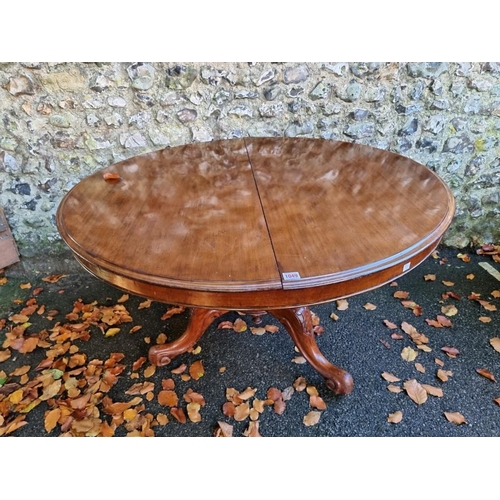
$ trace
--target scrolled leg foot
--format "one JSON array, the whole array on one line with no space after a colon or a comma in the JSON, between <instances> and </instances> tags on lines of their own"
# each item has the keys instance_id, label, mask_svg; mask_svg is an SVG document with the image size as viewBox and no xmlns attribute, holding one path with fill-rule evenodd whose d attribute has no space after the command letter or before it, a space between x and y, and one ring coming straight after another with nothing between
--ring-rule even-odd
<instances>
[{"instance_id":1,"label":"scrolled leg foot","mask_svg":"<svg viewBox=\"0 0 500 500\"><path fill-rule=\"evenodd\" d=\"M179 338L167 344L152 346L149 350L149 361L156 366L163 366L169 364L173 358L187 351L197 343L210 325L214 320L226 312L225 310L206 309L192 308L190 318L186 330Z\"/></svg>"},{"instance_id":2,"label":"scrolled leg foot","mask_svg":"<svg viewBox=\"0 0 500 500\"><path fill-rule=\"evenodd\" d=\"M270 310L269 313L276 317L285 327L297 347L303 356L316 371L325 378L326 386L337 395L348 394L353 390L354 384L352 376L344 370L334 365L327 360L318 348L313 330L311 311L305 307L290 309Z\"/></svg>"}]
</instances>

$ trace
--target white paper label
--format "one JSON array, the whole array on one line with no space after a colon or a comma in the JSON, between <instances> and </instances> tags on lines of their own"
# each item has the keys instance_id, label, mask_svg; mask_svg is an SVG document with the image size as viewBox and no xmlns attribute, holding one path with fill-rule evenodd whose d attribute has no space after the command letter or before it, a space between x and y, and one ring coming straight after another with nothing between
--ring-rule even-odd
<instances>
[{"instance_id":1,"label":"white paper label","mask_svg":"<svg viewBox=\"0 0 500 500\"><path fill-rule=\"evenodd\" d=\"M301 278L299 272L285 272L287 273L282 273L283 279L287 281L294 280L300 280Z\"/></svg>"},{"instance_id":2,"label":"white paper label","mask_svg":"<svg viewBox=\"0 0 500 500\"><path fill-rule=\"evenodd\" d=\"M408 271L410 269L411 265L411 263L409 262L407 263L403 266L403 272Z\"/></svg>"}]
</instances>

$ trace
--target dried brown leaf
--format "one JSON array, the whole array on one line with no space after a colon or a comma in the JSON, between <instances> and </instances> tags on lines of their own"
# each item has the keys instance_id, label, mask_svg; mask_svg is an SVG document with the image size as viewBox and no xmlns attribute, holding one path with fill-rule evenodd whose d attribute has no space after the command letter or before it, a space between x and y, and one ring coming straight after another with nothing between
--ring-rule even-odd
<instances>
[{"instance_id":1,"label":"dried brown leaf","mask_svg":"<svg viewBox=\"0 0 500 500\"><path fill-rule=\"evenodd\" d=\"M483 323L490 323L492 321L491 317L481 316L477 319Z\"/></svg>"},{"instance_id":2,"label":"dried brown leaf","mask_svg":"<svg viewBox=\"0 0 500 500\"><path fill-rule=\"evenodd\" d=\"M185 311L185 307L181 306L178 306L170 308L162 315L161 320L166 320L170 318L175 315L182 313Z\"/></svg>"},{"instance_id":3,"label":"dried brown leaf","mask_svg":"<svg viewBox=\"0 0 500 500\"><path fill-rule=\"evenodd\" d=\"M307 385L306 381L304 377L299 377L294 381L293 385L294 389L298 392L299 392L303 391L306 387Z\"/></svg>"},{"instance_id":4,"label":"dried brown leaf","mask_svg":"<svg viewBox=\"0 0 500 500\"><path fill-rule=\"evenodd\" d=\"M499 337L495 337L490 339L490 345L498 352L500 352L500 339Z\"/></svg>"},{"instance_id":5,"label":"dried brown leaf","mask_svg":"<svg viewBox=\"0 0 500 500\"><path fill-rule=\"evenodd\" d=\"M399 382L400 380L400 379L391 373L387 372L383 372L381 375L383 379L389 382Z\"/></svg>"},{"instance_id":6,"label":"dried brown leaf","mask_svg":"<svg viewBox=\"0 0 500 500\"><path fill-rule=\"evenodd\" d=\"M429 394L436 397L443 397L443 391L441 388L437 387L427 384L421 384L428 394Z\"/></svg>"},{"instance_id":7,"label":"dried brown leaf","mask_svg":"<svg viewBox=\"0 0 500 500\"><path fill-rule=\"evenodd\" d=\"M158 393L158 401L160 405L165 406L173 407L177 406L179 399L175 391L169 390L163 390Z\"/></svg>"},{"instance_id":8,"label":"dried brown leaf","mask_svg":"<svg viewBox=\"0 0 500 500\"><path fill-rule=\"evenodd\" d=\"M323 399L320 396L312 395L310 397L310 405L314 408L318 409L319 410L325 410L326 408L326 404Z\"/></svg>"},{"instance_id":9,"label":"dried brown leaf","mask_svg":"<svg viewBox=\"0 0 500 500\"><path fill-rule=\"evenodd\" d=\"M218 427L215 432L214 435L217 437L232 437L233 435L233 426L227 423L222 421L218 421Z\"/></svg>"},{"instance_id":10,"label":"dried brown leaf","mask_svg":"<svg viewBox=\"0 0 500 500\"><path fill-rule=\"evenodd\" d=\"M190 365L189 372L190 376L195 380L197 380L201 378L204 374L204 369L203 365L202 360L197 360Z\"/></svg>"},{"instance_id":11,"label":"dried brown leaf","mask_svg":"<svg viewBox=\"0 0 500 500\"><path fill-rule=\"evenodd\" d=\"M146 300L140 303L138 307L139 311L141 309L147 308L150 308L152 303L153 302L149 299L146 299Z\"/></svg>"},{"instance_id":12,"label":"dried brown leaf","mask_svg":"<svg viewBox=\"0 0 500 500\"><path fill-rule=\"evenodd\" d=\"M242 421L249 417L250 409L250 407L248 403L243 403L235 407L234 418L237 421Z\"/></svg>"},{"instance_id":13,"label":"dried brown leaf","mask_svg":"<svg viewBox=\"0 0 500 500\"><path fill-rule=\"evenodd\" d=\"M367 302L363 307L367 310L374 310L378 307L377 306L369 302Z\"/></svg>"},{"instance_id":14,"label":"dried brown leaf","mask_svg":"<svg viewBox=\"0 0 500 500\"><path fill-rule=\"evenodd\" d=\"M176 374L180 374L184 373L187 368L187 365L185 364L181 364L179 367L171 370L171 373Z\"/></svg>"},{"instance_id":15,"label":"dried brown leaf","mask_svg":"<svg viewBox=\"0 0 500 500\"><path fill-rule=\"evenodd\" d=\"M321 414L321 412L319 411L314 411L314 410L309 412L304 416L303 420L303 424L306 426L311 426L315 425L319 422Z\"/></svg>"},{"instance_id":16,"label":"dried brown leaf","mask_svg":"<svg viewBox=\"0 0 500 500\"><path fill-rule=\"evenodd\" d=\"M401 353L401 357L405 360L410 362L415 360L418 354L419 353L410 347L404 347Z\"/></svg>"},{"instance_id":17,"label":"dried brown leaf","mask_svg":"<svg viewBox=\"0 0 500 500\"><path fill-rule=\"evenodd\" d=\"M403 417L403 412L398 410L393 413L389 414L387 420L388 423L392 423L396 424L401 422Z\"/></svg>"},{"instance_id":18,"label":"dried brown leaf","mask_svg":"<svg viewBox=\"0 0 500 500\"><path fill-rule=\"evenodd\" d=\"M292 361L293 363L298 364L304 364L308 361L302 356L298 356L292 359Z\"/></svg>"},{"instance_id":19,"label":"dried brown leaf","mask_svg":"<svg viewBox=\"0 0 500 500\"><path fill-rule=\"evenodd\" d=\"M495 376L494 376L492 372L486 369L482 368L478 368L477 370L476 368L476 372L482 376L494 382L496 382Z\"/></svg>"},{"instance_id":20,"label":"dried brown leaf","mask_svg":"<svg viewBox=\"0 0 500 500\"><path fill-rule=\"evenodd\" d=\"M408 298L410 294L406 291L399 290L395 292L394 291L393 297L400 299L406 299Z\"/></svg>"},{"instance_id":21,"label":"dried brown leaf","mask_svg":"<svg viewBox=\"0 0 500 500\"><path fill-rule=\"evenodd\" d=\"M343 310L347 310L349 306L348 301L345 299L339 299L341 300L337 300L336 303L337 310L341 311Z\"/></svg>"},{"instance_id":22,"label":"dried brown leaf","mask_svg":"<svg viewBox=\"0 0 500 500\"><path fill-rule=\"evenodd\" d=\"M426 371L425 367L420 363L416 362L414 366L415 366L416 370L420 372L421 373L425 373Z\"/></svg>"},{"instance_id":23,"label":"dried brown leaf","mask_svg":"<svg viewBox=\"0 0 500 500\"><path fill-rule=\"evenodd\" d=\"M283 414L286 408L286 404L284 400L281 398L275 401L274 400L273 408L274 412L279 415Z\"/></svg>"},{"instance_id":24,"label":"dried brown leaf","mask_svg":"<svg viewBox=\"0 0 500 500\"><path fill-rule=\"evenodd\" d=\"M386 320L383 321L386 326L390 329L397 329L397 325L393 323L386 319Z\"/></svg>"},{"instance_id":25,"label":"dried brown leaf","mask_svg":"<svg viewBox=\"0 0 500 500\"><path fill-rule=\"evenodd\" d=\"M456 315L458 313L458 309L453 305L446 305L441 307L441 312L447 316L449 317L452 316Z\"/></svg>"},{"instance_id":26,"label":"dried brown leaf","mask_svg":"<svg viewBox=\"0 0 500 500\"><path fill-rule=\"evenodd\" d=\"M234 321L233 326L233 330L238 333L241 333L246 331L248 327L246 322L240 318L238 318Z\"/></svg>"},{"instance_id":27,"label":"dried brown leaf","mask_svg":"<svg viewBox=\"0 0 500 500\"><path fill-rule=\"evenodd\" d=\"M143 374L145 378L149 378L149 377L153 376L156 370L156 365L151 364L144 370Z\"/></svg>"},{"instance_id":28,"label":"dried brown leaf","mask_svg":"<svg viewBox=\"0 0 500 500\"><path fill-rule=\"evenodd\" d=\"M456 424L457 425L465 424L467 423L464 416L461 413L457 412L444 412L444 414L448 421Z\"/></svg>"},{"instance_id":29,"label":"dried brown leaf","mask_svg":"<svg viewBox=\"0 0 500 500\"><path fill-rule=\"evenodd\" d=\"M424 275L424 280L427 281L435 281L436 279L436 275L434 274L426 274L428 275Z\"/></svg>"},{"instance_id":30,"label":"dried brown leaf","mask_svg":"<svg viewBox=\"0 0 500 500\"><path fill-rule=\"evenodd\" d=\"M156 419L159 425L163 426L165 425L169 422L168 417L167 415L162 413L158 413L156 417Z\"/></svg>"},{"instance_id":31,"label":"dried brown leaf","mask_svg":"<svg viewBox=\"0 0 500 500\"><path fill-rule=\"evenodd\" d=\"M399 393L403 391L404 390L400 387L392 384L389 384L387 387L388 390L393 393Z\"/></svg>"},{"instance_id":32,"label":"dried brown leaf","mask_svg":"<svg viewBox=\"0 0 500 500\"><path fill-rule=\"evenodd\" d=\"M442 283L443 284L446 286L454 286L454 282L448 281L443 280Z\"/></svg>"},{"instance_id":33,"label":"dried brown leaf","mask_svg":"<svg viewBox=\"0 0 500 500\"><path fill-rule=\"evenodd\" d=\"M449 377L453 375L453 372L449 370L438 369L436 375L442 382L447 382L449 378Z\"/></svg>"},{"instance_id":34,"label":"dried brown leaf","mask_svg":"<svg viewBox=\"0 0 500 500\"><path fill-rule=\"evenodd\" d=\"M408 395L413 401L419 405L425 403L427 400L427 393L420 383L415 380L416 379L412 379L404 382L403 386L406 391Z\"/></svg>"},{"instance_id":35,"label":"dried brown leaf","mask_svg":"<svg viewBox=\"0 0 500 500\"><path fill-rule=\"evenodd\" d=\"M497 307L489 302L484 300L478 300L478 301L484 309L488 310L489 311L496 311L497 309Z\"/></svg>"},{"instance_id":36,"label":"dried brown leaf","mask_svg":"<svg viewBox=\"0 0 500 500\"><path fill-rule=\"evenodd\" d=\"M457 348L449 346L445 346L440 349L444 352L450 357L456 358L455 357L460 354L459 350Z\"/></svg>"},{"instance_id":37,"label":"dried brown leaf","mask_svg":"<svg viewBox=\"0 0 500 500\"><path fill-rule=\"evenodd\" d=\"M187 423L187 419L184 411L182 408L172 407L174 408L170 408L170 414L179 422L183 424Z\"/></svg>"},{"instance_id":38,"label":"dried brown leaf","mask_svg":"<svg viewBox=\"0 0 500 500\"><path fill-rule=\"evenodd\" d=\"M187 404L187 408L188 417L191 422L196 423L200 422L202 419L200 412L199 414L200 407L201 407L199 403L193 402L191 402Z\"/></svg>"},{"instance_id":39,"label":"dried brown leaf","mask_svg":"<svg viewBox=\"0 0 500 500\"><path fill-rule=\"evenodd\" d=\"M248 426L246 430L244 431L243 435L246 437L262 437L259 431L259 422L255 421L250 421Z\"/></svg>"},{"instance_id":40,"label":"dried brown leaf","mask_svg":"<svg viewBox=\"0 0 500 500\"><path fill-rule=\"evenodd\" d=\"M492 297L496 298L500 298L500 290L493 290L491 293Z\"/></svg>"}]
</instances>

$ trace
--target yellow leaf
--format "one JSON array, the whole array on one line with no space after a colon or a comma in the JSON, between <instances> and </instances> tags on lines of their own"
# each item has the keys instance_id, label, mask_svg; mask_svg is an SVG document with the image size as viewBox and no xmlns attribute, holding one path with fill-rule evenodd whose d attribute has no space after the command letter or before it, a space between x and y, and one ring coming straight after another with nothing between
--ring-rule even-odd
<instances>
[{"instance_id":1,"label":"yellow leaf","mask_svg":"<svg viewBox=\"0 0 500 500\"><path fill-rule=\"evenodd\" d=\"M337 310L344 310L348 309L349 305L347 300L345 299L341 299L336 301Z\"/></svg>"},{"instance_id":2,"label":"yellow leaf","mask_svg":"<svg viewBox=\"0 0 500 500\"><path fill-rule=\"evenodd\" d=\"M57 395L61 387L61 379L55 381L49 385L45 388L42 394L39 398L40 400L45 401Z\"/></svg>"},{"instance_id":3,"label":"yellow leaf","mask_svg":"<svg viewBox=\"0 0 500 500\"><path fill-rule=\"evenodd\" d=\"M168 416L162 413L159 413L156 418L156 419L159 424L160 425L164 426L165 425L169 422L168 417Z\"/></svg>"},{"instance_id":4,"label":"yellow leaf","mask_svg":"<svg viewBox=\"0 0 500 500\"><path fill-rule=\"evenodd\" d=\"M447 305L441 307L441 312L447 316L453 316L457 314L458 313L458 309L453 305Z\"/></svg>"},{"instance_id":5,"label":"yellow leaf","mask_svg":"<svg viewBox=\"0 0 500 500\"><path fill-rule=\"evenodd\" d=\"M303 424L306 426L311 426L315 425L319 422L321 414L321 412L317 411L311 411L305 415L303 419Z\"/></svg>"},{"instance_id":6,"label":"yellow leaf","mask_svg":"<svg viewBox=\"0 0 500 500\"><path fill-rule=\"evenodd\" d=\"M61 415L61 411L60 408L56 408L47 412L46 411L44 422L45 429L47 433L50 433L55 427Z\"/></svg>"},{"instance_id":7,"label":"yellow leaf","mask_svg":"<svg viewBox=\"0 0 500 500\"><path fill-rule=\"evenodd\" d=\"M120 332L120 328L109 328L105 333L105 337L111 337L115 335Z\"/></svg>"},{"instance_id":8,"label":"yellow leaf","mask_svg":"<svg viewBox=\"0 0 500 500\"><path fill-rule=\"evenodd\" d=\"M0 286L1 286L7 283L8 281L9 280L5 277L1 277L3 278L0 278Z\"/></svg>"},{"instance_id":9,"label":"yellow leaf","mask_svg":"<svg viewBox=\"0 0 500 500\"><path fill-rule=\"evenodd\" d=\"M123 414L123 416L126 421L130 421L134 419L137 415L137 411L135 409L130 408L126 410L125 410Z\"/></svg>"},{"instance_id":10,"label":"yellow leaf","mask_svg":"<svg viewBox=\"0 0 500 500\"><path fill-rule=\"evenodd\" d=\"M449 421L458 425L467 423L464 417L461 413L457 412L444 412L444 414L448 421Z\"/></svg>"},{"instance_id":11,"label":"yellow leaf","mask_svg":"<svg viewBox=\"0 0 500 500\"><path fill-rule=\"evenodd\" d=\"M149 377L153 376L156 370L156 366L151 364L145 369L143 374L145 378L149 378Z\"/></svg>"},{"instance_id":12,"label":"yellow leaf","mask_svg":"<svg viewBox=\"0 0 500 500\"><path fill-rule=\"evenodd\" d=\"M415 360L418 354L419 353L410 347L404 347L401 353L401 357L405 360L410 362Z\"/></svg>"},{"instance_id":13,"label":"yellow leaf","mask_svg":"<svg viewBox=\"0 0 500 500\"><path fill-rule=\"evenodd\" d=\"M406 381L403 386L406 391L408 395L413 401L419 405L425 403L427 400L427 393L420 383L418 383L415 379L411 379Z\"/></svg>"},{"instance_id":14,"label":"yellow leaf","mask_svg":"<svg viewBox=\"0 0 500 500\"><path fill-rule=\"evenodd\" d=\"M13 404L17 404L22 400L23 396L23 389L21 388L10 394L8 400Z\"/></svg>"},{"instance_id":15,"label":"yellow leaf","mask_svg":"<svg viewBox=\"0 0 500 500\"><path fill-rule=\"evenodd\" d=\"M387 418L388 423L392 423L396 424L401 422L402 420L403 415L402 411L399 411L399 410L395 412L388 415L388 420Z\"/></svg>"}]
</instances>

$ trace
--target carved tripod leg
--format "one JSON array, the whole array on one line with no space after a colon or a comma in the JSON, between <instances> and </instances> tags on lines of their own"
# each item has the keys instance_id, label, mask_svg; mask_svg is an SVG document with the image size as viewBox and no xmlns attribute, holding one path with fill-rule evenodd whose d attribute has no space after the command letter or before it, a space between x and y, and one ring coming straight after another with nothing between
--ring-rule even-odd
<instances>
[{"instance_id":1,"label":"carved tripod leg","mask_svg":"<svg viewBox=\"0 0 500 500\"><path fill-rule=\"evenodd\" d=\"M313 330L311 311L306 307L302 307L291 309L268 310L274 316L284 325L298 349L313 368L326 379L326 385L336 394L349 394L353 389L353 380L351 375L347 372L329 362L320 351L316 342Z\"/></svg>"},{"instance_id":2,"label":"carved tripod leg","mask_svg":"<svg viewBox=\"0 0 500 500\"><path fill-rule=\"evenodd\" d=\"M213 321L227 311L223 310L192 308L190 312L190 318L185 332L177 339L167 344L152 346L149 350L149 360L153 365L162 366L168 364L175 357L185 352L195 345L199 340Z\"/></svg>"}]
</instances>

